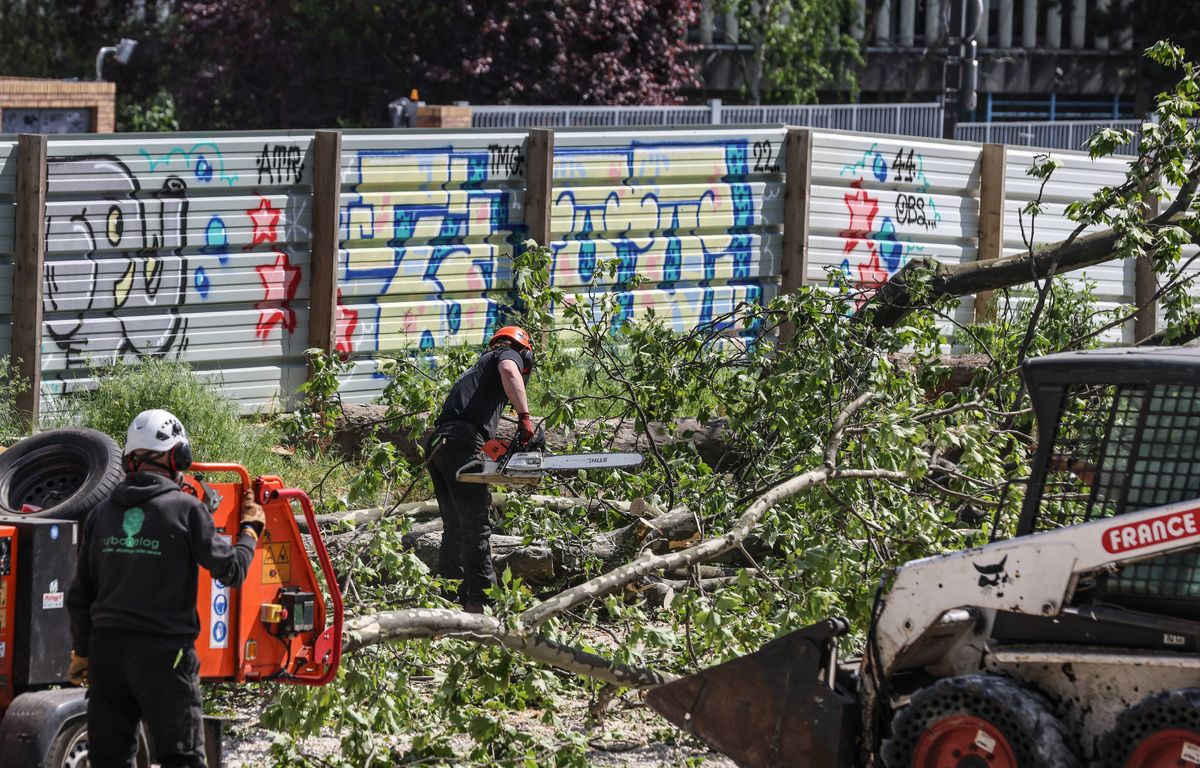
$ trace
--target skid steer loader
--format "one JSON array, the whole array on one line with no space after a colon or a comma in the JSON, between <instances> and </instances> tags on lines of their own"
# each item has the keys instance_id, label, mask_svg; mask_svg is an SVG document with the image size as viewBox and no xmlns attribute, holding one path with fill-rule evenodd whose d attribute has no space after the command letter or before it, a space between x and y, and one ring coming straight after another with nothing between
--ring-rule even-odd
<instances>
[{"instance_id":1,"label":"skid steer loader","mask_svg":"<svg viewBox=\"0 0 1200 768\"><path fill-rule=\"evenodd\" d=\"M277 476L252 477L238 464L193 464L184 478L184 487L209 507L219 536L237 532L243 490L250 487L266 513L264 530L242 586L233 589L202 571L196 601L201 630L196 645L202 682L269 683L322 686L335 677L341 658L343 609L337 580L306 493L285 486ZM64 595L74 575L81 520L67 508L67 518L56 518L54 505L20 514L0 514L0 768L87 768L86 692L67 683L71 639ZM56 447L53 432L36 434L33 459L42 465L61 466L64 448ZM205 719L209 768L221 765L220 720ZM147 768L154 763L154 746L142 736L136 760L137 768ZM312 556L299 532L293 505L298 505L309 525ZM78 477L62 486L62 498L77 492ZM54 473L49 482L57 487L66 475ZM210 480L215 475L232 475L232 482ZM79 430L65 430L67 436L78 442ZM26 465L25 472L36 472L37 466ZM315 555L320 575L312 568Z\"/></svg>"},{"instance_id":2,"label":"skid steer loader","mask_svg":"<svg viewBox=\"0 0 1200 768\"><path fill-rule=\"evenodd\" d=\"M927 768L1200 767L1200 349L1115 349L1056 354L1028 361L1023 369L1037 422L1037 447L1015 539L905 563L880 584L862 658L838 660L838 641L850 627L836 618L781 636L756 652L655 689L647 695L651 706L676 725L701 737L742 766L874 766Z\"/></svg>"}]
</instances>

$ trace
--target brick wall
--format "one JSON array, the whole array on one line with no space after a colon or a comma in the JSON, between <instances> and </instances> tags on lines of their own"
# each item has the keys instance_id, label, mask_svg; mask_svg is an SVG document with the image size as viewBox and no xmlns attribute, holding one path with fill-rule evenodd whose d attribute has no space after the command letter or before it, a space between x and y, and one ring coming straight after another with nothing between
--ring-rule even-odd
<instances>
[{"instance_id":1,"label":"brick wall","mask_svg":"<svg viewBox=\"0 0 1200 768\"><path fill-rule=\"evenodd\" d=\"M115 84L110 82L77 82L47 79L10 77L0 77L0 118L4 109L14 108L37 109L91 109L91 131L99 133L112 133L115 129Z\"/></svg>"}]
</instances>

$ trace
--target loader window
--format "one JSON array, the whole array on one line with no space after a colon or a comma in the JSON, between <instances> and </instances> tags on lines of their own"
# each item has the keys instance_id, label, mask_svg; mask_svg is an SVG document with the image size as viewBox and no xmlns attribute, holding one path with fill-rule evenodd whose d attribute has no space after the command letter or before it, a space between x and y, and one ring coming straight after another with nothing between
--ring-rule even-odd
<instances>
[{"instance_id":1,"label":"loader window","mask_svg":"<svg viewBox=\"0 0 1200 768\"><path fill-rule=\"evenodd\" d=\"M1200 386L1177 384L1072 387L1066 391L1053 450L1048 458L1045 490L1034 529L1046 530L1200 497ZM1166 555L1124 568L1119 574L1103 579L1097 590L1097 597L1125 603L1129 597L1195 601L1200 595L1200 551ZM1200 612L1200 603L1193 602L1186 611L1177 605L1167 611L1174 614Z\"/></svg>"},{"instance_id":2,"label":"loader window","mask_svg":"<svg viewBox=\"0 0 1200 768\"><path fill-rule=\"evenodd\" d=\"M1122 432L1124 417L1116 418L1118 412L1128 412L1128 406L1121 408L1116 387L1080 387L1070 388L1065 394L1054 444L1048 458L1043 491L1035 530L1050 530L1082 523L1094 517L1106 516L1115 513L1102 508L1113 495L1114 479L1110 470L1101 477L1100 468L1107 435L1114 431ZM1098 499L1102 509L1093 509Z\"/></svg>"}]
</instances>

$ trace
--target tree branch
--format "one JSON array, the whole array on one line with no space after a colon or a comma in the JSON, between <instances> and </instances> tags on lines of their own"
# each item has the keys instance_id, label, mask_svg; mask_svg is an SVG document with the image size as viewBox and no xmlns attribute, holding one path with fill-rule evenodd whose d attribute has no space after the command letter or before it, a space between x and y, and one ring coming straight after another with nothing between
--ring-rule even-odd
<instances>
[{"instance_id":1,"label":"tree branch","mask_svg":"<svg viewBox=\"0 0 1200 768\"><path fill-rule=\"evenodd\" d=\"M1122 235L1112 228L1059 242L1037 246L1018 256L947 265L928 257L913 259L886 281L860 312L875 328L892 327L918 307L918 298L923 303L930 303L944 297L961 296L1011 287L1049 276L1081 269L1111 260ZM1148 223L1152 227L1171 225L1181 219L1196 190L1199 172L1193 167L1191 180L1182 188L1170 207ZM930 274L927 292L916 288Z\"/></svg>"},{"instance_id":2,"label":"tree branch","mask_svg":"<svg viewBox=\"0 0 1200 768\"><path fill-rule=\"evenodd\" d=\"M660 685L676 678L673 674L620 664L606 658L562 644L539 635L510 629L496 617L444 609L404 609L357 617L347 621L343 644L343 653L351 653L367 646L398 640L454 638L503 647L562 670L591 677L625 688L642 688Z\"/></svg>"}]
</instances>

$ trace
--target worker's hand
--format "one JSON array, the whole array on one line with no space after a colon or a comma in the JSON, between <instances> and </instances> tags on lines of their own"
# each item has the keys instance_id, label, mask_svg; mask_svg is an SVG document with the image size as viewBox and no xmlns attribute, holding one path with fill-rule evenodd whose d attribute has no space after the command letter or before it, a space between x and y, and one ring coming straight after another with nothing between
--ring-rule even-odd
<instances>
[{"instance_id":1,"label":"worker's hand","mask_svg":"<svg viewBox=\"0 0 1200 768\"><path fill-rule=\"evenodd\" d=\"M72 650L68 673L68 679L72 684L83 687L86 687L88 683L88 658L85 656L78 656Z\"/></svg>"},{"instance_id":2,"label":"worker's hand","mask_svg":"<svg viewBox=\"0 0 1200 768\"><path fill-rule=\"evenodd\" d=\"M252 490L246 489L243 494L240 526L252 528L256 538L260 538L265 527L265 514L263 508L255 499Z\"/></svg>"},{"instance_id":3,"label":"worker's hand","mask_svg":"<svg viewBox=\"0 0 1200 768\"><path fill-rule=\"evenodd\" d=\"M526 444L534 437L535 431L531 417L529 412L518 414L518 442L521 444Z\"/></svg>"}]
</instances>

